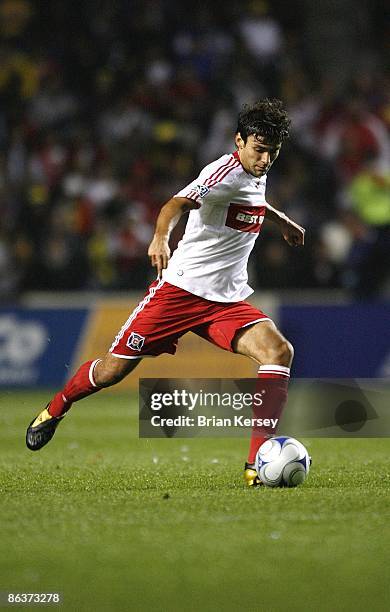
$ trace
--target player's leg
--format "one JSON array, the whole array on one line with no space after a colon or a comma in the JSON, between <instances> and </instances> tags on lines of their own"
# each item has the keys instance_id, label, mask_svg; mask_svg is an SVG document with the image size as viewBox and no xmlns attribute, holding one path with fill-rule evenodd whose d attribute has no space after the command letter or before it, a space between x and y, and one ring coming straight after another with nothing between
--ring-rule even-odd
<instances>
[{"instance_id":1,"label":"player's leg","mask_svg":"<svg viewBox=\"0 0 390 612\"><path fill-rule=\"evenodd\" d=\"M281 333L270 319L261 321L250 326L239 329L235 335L232 344L233 351L237 353L251 357L258 362L261 367L268 364L290 368L294 355L294 351L291 344Z\"/></svg>"},{"instance_id":2,"label":"player's leg","mask_svg":"<svg viewBox=\"0 0 390 612\"><path fill-rule=\"evenodd\" d=\"M61 391L57 392L53 398L42 412L32 421L27 430L26 439L27 447L31 450L39 450L52 438L58 425L73 403L97 392L103 388L115 385L131 372L139 363L142 359L121 359L109 353L102 359L98 359L84 363L70 379Z\"/></svg>"},{"instance_id":3,"label":"player's leg","mask_svg":"<svg viewBox=\"0 0 390 612\"><path fill-rule=\"evenodd\" d=\"M278 330L270 318L264 313L247 302L243 301L238 303L228 304L221 304L219 308L214 307L210 314L206 316L206 323L192 331L225 350L239 353L252 358L260 365L258 375L261 385L259 392L267 388L267 401L260 407L254 406L255 418L279 418L282 409L287 399L287 388L291 364L293 357L293 348ZM276 432L257 428L252 433L248 462L245 467L245 476L249 485L257 484L258 480L254 467L254 462L257 451L262 442Z\"/></svg>"},{"instance_id":4,"label":"player's leg","mask_svg":"<svg viewBox=\"0 0 390 612\"><path fill-rule=\"evenodd\" d=\"M259 365L258 378L261 385L261 392L265 391L262 405L253 407L254 416L260 419L268 419L272 422L279 421L282 411L287 400L287 392L291 366L294 352L291 343L281 334L272 321L263 321L247 328L241 329L237 333L232 344L234 352L248 356L257 361ZM259 482L254 466L256 454L262 443L276 431L254 426L252 430L249 452L244 475L248 485L255 485Z\"/></svg>"},{"instance_id":5,"label":"player's leg","mask_svg":"<svg viewBox=\"0 0 390 612\"><path fill-rule=\"evenodd\" d=\"M102 360L98 359L84 363L61 391L58 392L47 406L30 425L27 431L26 444L32 450L37 450L49 441L54 434L56 427L69 409L72 403L97 392L102 388L116 384L136 367L143 357L153 357L165 352L174 354L181 329L177 330L173 324L168 332L162 323L162 319L170 320L179 316L185 316L186 309L179 300L179 307L176 307L177 297L177 288L158 280L152 283L143 299L133 311L116 336L108 354Z\"/></svg>"}]
</instances>

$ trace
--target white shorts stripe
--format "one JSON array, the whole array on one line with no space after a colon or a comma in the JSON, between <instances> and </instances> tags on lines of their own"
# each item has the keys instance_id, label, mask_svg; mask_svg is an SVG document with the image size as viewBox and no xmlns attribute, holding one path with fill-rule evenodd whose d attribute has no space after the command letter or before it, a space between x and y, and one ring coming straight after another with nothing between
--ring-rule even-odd
<instances>
[{"instance_id":1,"label":"white shorts stripe","mask_svg":"<svg viewBox=\"0 0 390 612\"><path fill-rule=\"evenodd\" d=\"M256 319L245 324L240 327L239 329L243 329L259 322L268 321L272 320L268 317L261 317L263 318Z\"/></svg>"},{"instance_id":2,"label":"white shorts stripe","mask_svg":"<svg viewBox=\"0 0 390 612\"><path fill-rule=\"evenodd\" d=\"M112 352L122 338L125 332L137 316L144 308L150 301L155 294L157 290L161 288L165 282L162 278L155 287L150 288L149 293L145 297L132 312L127 320L116 337L112 345L111 344L110 352Z\"/></svg>"}]
</instances>

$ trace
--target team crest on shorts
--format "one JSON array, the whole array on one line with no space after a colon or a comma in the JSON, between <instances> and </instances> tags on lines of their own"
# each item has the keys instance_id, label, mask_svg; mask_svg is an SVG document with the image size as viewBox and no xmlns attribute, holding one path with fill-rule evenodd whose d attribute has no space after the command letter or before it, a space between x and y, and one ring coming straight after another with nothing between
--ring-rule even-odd
<instances>
[{"instance_id":1,"label":"team crest on shorts","mask_svg":"<svg viewBox=\"0 0 390 612\"><path fill-rule=\"evenodd\" d=\"M131 333L126 343L126 346L136 351L141 351L145 341L145 337L144 337L139 334L135 332L131 332Z\"/></svg>"},{"instance_id":2,"label":"team crest on shorts","mask_svg":"<svg viewBox=\"0 0 390 612\"><path fill-rule=\"evenodd\" d=\"M207 195L207 194L210 191L208 187L204 185L197 185L195 189L198 195L202 198Z\"/></svg>"}]
</instances>

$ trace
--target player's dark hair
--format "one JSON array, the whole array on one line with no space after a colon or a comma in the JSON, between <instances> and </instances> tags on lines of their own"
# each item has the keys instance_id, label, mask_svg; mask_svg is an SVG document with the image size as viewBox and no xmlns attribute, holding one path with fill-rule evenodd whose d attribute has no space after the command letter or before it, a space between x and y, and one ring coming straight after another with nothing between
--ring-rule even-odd
<instances>
[{"instance_id":1,"label":"player's dark hair","mask_svg":"<svg viewBox=\"0 0 390 612\"><path fill-rule=\"evenodd\" d=\"M289 135L289 129L291 122L281 100L265 98L251 105L245 105L240 112L238 118L237 133L239 132L245 143L249 135L253 135L256 137L262 137L266 140L272 143L282 143Z\"/></svg>"}]
</instances>

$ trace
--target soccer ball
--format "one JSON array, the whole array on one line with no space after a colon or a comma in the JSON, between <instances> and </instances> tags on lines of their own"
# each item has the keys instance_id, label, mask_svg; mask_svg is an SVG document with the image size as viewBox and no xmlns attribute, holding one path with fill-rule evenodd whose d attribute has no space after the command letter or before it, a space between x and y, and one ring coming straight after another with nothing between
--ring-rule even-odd
<instances>
[{"instance_id":1,"label":"soccer ball","mask_svg":"<svg viewBox=\"0 0 390 612\"><path fill-rule=\"evenodd\" d=\"M304 482L309 472L310 466L310 459L306 449L301 443L293 438L280 436L269 439L261 445L257 453L255 461L255 468L261 482L268 487L294 487Z\"/></svg>"}]
</instances>

